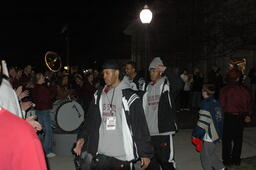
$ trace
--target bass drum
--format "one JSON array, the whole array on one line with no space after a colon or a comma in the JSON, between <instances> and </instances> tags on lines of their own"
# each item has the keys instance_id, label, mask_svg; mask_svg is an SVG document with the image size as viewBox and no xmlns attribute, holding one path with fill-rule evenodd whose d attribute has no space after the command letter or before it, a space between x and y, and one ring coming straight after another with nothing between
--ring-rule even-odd
<instances>
[{"instance_id":1,"label":"bass drum","mask_svg":"<svg viewBox=\"0 0 256 170\"><path fill-rule=\"evenodd\" d=\"M56 103L55 104L55 108L57 103L57 107L55 115L55 119L57 127L61 129L62 131L67 132L72 132L76 131L80 127L84 120L84 116L85 114L83 109L81 105L77 102L73 100L70 100L66 101L59 101Z\"/></svg>"}]
</instances>

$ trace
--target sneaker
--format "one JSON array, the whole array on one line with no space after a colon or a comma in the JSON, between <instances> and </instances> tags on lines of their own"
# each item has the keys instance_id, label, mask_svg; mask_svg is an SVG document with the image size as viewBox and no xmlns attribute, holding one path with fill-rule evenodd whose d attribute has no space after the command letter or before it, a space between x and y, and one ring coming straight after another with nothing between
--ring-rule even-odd
<instances>
[{"instance_id":1,"label":"sneaker","mask_svg":"<svg viewBox=\"0 0 256 170\"><path fill-rule=\"evenodd\" d=\"M56 156L56 154L54 153L50 153L46 155L47 158L51 158Z\"/></svg>"},{"instance_id":2,"label":"sneaker","mask_svg":"<svg viewBox=\"0 0 256 170\"><path fill-rule=\"evenodd\" d=\"M241 162L242 161L233 161L233 165L238 166L240 166Z\"/></svg>"},{"instance_id":3,"label":"sneaker","mask_svg":"<svg viewBox=\"0 0 256 170\"><path fill-rule=\"evenodd\" d=\"M227 166L225 167L229 166L228 167L233 165L233 163L232 162L228 160L229 161L223 161L224 166Z\"/></svg>"}]
</instances>

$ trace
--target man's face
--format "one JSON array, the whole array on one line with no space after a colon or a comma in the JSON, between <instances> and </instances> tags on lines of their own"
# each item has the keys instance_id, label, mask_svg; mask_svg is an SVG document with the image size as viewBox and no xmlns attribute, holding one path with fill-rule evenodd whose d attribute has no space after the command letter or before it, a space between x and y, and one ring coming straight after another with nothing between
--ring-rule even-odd
<instances>
[{"instance_id":1,"label":"man's face","mask_svg":"<svg viewBox=\"0 0 256 170\"><path fill-rule=\"evenodd\" d=\"M41 73L39 80L40 84L46 83L45 82L45 76L42 74Z\"/></svg>"},{"instance_id":2,"label":"man's face","mask_svg":"<svg viewBox=\"0 0 256 170\"><path fill-rule=\"evenodd\" d=\"M82 83L83 83L81 79L76 77L75 80L76 84L78 85L82 85Z\"/></svg>"},{"instance_id":3,"label":"man's face","mask_svg":"<svg viewBox=\"0 0 256 170\"><path fill-rule=\"evenodd\" d=\"M22 76L23 70L19 70L17 73L17 78L20 78Z\"/></svg>"},{"instance_id":4,"label":"man's face","mask_svg":"<svg viewBox=\"0 0 256 170\"><path fill-rule=\"evenodd\" d=\"M156 82L157 80L161 78L161 71L155 68L154 69L150 69L150 78L152 82Z\"/></svg>"},{"instance_id":5,"label":"man's face","mask_svg":"<svg viewBox=\"0 0 256 170\"><path fill-rule=\"evenodd\" d=\"M27 65L25 69L28 74L29 72L29 75L32 71L32 66L31 65Z\"/></svg>"},{"instance_id":6,"label":"man's face","mask_svg":"<svg viewBox=\"0 0 256 170\"><path fill-rule=\"evenodd\" d=\"M109 69L104 69L103 72L103 77L105 82L107 86L111 86L115 84L119 79L119 70Z\"/></svg>"},{"instance_id":7,"label":"man's face","mask_svg":"<svg viewBox=\"0 0 256 170\"><path fill-rule=\"evenodd\" d=\"M62 79L62 85L68 85L68 76L64 76Z\"/></svg>"},{"instance_id":8,"label":"man's face","mask_svg":"<svg viewBox=\"0 0 256 170\"><path fill-rule=\"evenodd\" d=\"M126 64L125 69L126 74L128 77L132 77L130 76L135 73L135 68L132 68L134 67L130 64Z\"/></svg>"},{"instance_id":9,"label":"man's face","mask_svg":"<svg viewBox=\"0 0 256 170\"><path fill-rule=\"evenodd\" d=\"M90 74L87 78L88 81L91 82L92 82L94 78L93 75L94 74Z\"/></svg>"},{"instance_id":10,"label":"man's face","mask_svg":"<svg viewBox=\"0 0 256 170\"><path fill-rule=\"evenodd\" d=\"M16 68L13 68L9 70L9 72L10 76L14 78L15 76L16 78L17 73L15 69Z\"/></svg>"},{"instance_id":11,"label":"man's face","mask_svg":"<svg viewBox=\"0 0 256 170\"><path fill-rule=\"evenodd\" d=\"M198 68L195 68L194 70L194 74L198 74L200 72Z\"/></svg>"},{"instance_id":12,"label":"man's face","mask_svg":"<svg viewBox=\"0 0 256 170\"><path fill-rule=\"evenodd\" d=\"M202 91L202 95L204 99L208 98L207 92L203 90Z\"/></svg>"}]
</instances>

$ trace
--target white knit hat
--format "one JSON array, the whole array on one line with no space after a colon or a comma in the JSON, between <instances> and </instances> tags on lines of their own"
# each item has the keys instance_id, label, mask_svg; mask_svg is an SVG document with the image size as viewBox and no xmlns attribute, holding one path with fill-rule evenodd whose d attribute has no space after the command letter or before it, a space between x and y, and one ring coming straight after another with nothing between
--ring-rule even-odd
<instances>
[{"instance_id":1,"label":"white knit hat","mask_svg":"<svg viewBox=\"0 0 256 170\"><path fill-rule=\"evenodd\" d=\"M160 57L155 57L151 62L149 66L149 70L152 69L156 68L156 65L163 65L163 63Z\"/></svg>"}]
</instances>

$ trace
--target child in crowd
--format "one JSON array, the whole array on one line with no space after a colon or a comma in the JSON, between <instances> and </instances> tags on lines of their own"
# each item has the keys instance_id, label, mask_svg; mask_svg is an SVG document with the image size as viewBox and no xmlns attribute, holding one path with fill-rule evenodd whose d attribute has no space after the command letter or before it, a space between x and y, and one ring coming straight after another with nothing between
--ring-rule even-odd
<instances>
[{"instance_id":1,"label":"child in crowd","mask_svg":"<svg viewBox=\"0 0 256 170\"><path fill-rule=\"evenodd\" d=\"M201 163L204 170L209 170L213 168L217 170L224 170L225 168L222 162L216 154L215 152L216 148L216 144L220 141L222 137L223 121L223 112L221 107L219 103L215 100L214 96L215 90L214 85L208 84L204 85L202 91L202 95L204 99L201 103L199 113L199 119L195 128L192 134L192 143L196 146L196 150L201 153L200 154Z\"/></svg>"}]
</instances>

